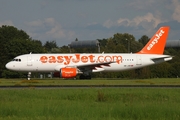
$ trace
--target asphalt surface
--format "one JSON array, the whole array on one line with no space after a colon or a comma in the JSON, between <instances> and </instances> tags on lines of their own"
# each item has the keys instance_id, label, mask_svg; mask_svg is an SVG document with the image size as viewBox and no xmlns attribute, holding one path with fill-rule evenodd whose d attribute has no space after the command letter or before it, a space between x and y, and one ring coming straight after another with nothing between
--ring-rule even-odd
<instances>
[{"instance_id":1,"label":"asphalt surface","mask_svg":"<svg viewBox=\"0 0 180 120\"><path fill-rule=\"evenodd\" d=\"M22 86L0 86L0 89L17 89L30 88L45 89L50 89L54 88L52 89L65 88L78 88L76 89L81 88L180 88L180 85L24 85Z\"/></svg>"}]
</instances>

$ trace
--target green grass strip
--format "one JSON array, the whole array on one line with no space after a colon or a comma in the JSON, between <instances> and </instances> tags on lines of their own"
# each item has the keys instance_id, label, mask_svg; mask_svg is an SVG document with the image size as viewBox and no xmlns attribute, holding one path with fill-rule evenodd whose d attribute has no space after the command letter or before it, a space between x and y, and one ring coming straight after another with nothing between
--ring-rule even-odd
<instances>
[{"instance_id":1,"label":"green grass strip","mask_svg":"<svg viewBox=\"0 0 180 120\"><path fill-rule=\"evenodd\" d=\"M108 120L116 120L123 119L132 120L136 119L141 120L163 119L168 120L176 120L180 119L180 108L179 110L180 102L180 89L150 88L106 88L100 89L96 88L72 89L36 89L31 88L27 89L0 89L0 119L7 120L30 120L28 119L36 120L40 120L44 119L51 120L49 119L58 120L101 120L99 119Z\"/></svg>"},{"instance_id":2,"label":"green grass strip","mask_svg":"<svg viewBox=\"0 0 180 120\"><path fill-rule=\"evenodd\" d=\"M0 86L15 86L32 85L180 85L180 79L176 78L158 78L154 79L116 79L118 80L111 79L105 80L107 79L101 79L83 80L76 80L58 79L34 79L30 80L22 79L0 79Z\"/></svg>"}]
</instances>

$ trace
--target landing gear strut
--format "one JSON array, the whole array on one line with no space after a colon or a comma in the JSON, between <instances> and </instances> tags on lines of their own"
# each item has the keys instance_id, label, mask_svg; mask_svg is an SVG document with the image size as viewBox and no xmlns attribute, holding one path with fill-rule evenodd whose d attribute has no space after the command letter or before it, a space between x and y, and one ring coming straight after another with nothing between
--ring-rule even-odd
<instances>
[{"instance_id":1,"label":"landing gear strut","mask_svg":"<svg viewBox=\"0 0 180 120\"><path fill-rule=\"evenodd\" d=\"M31 78L31 72L28 72L27 78L28 76L27 80L30 80Z\"/></svg>"}]
</instances>

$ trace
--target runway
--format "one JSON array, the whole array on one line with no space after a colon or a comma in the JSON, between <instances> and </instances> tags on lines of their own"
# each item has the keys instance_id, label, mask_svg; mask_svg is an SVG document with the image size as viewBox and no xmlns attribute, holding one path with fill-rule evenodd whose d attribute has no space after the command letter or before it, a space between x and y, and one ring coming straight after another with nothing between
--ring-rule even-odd
<instances>
[{"instance_id":1,"label":"runway","mask_svg":"<svg viewBox=\"0 0 180 120\"><path fill-rule=\"evenodd\" d=\"M20 86L22 85L18 86L17 85L15 86L0 86L0 89L25 89L29 88L42 89L58 89L65 88L72 89L76 88L74 89L85 88L180 88L180 85L26 85Z\"/></svg>"}]
</instances>

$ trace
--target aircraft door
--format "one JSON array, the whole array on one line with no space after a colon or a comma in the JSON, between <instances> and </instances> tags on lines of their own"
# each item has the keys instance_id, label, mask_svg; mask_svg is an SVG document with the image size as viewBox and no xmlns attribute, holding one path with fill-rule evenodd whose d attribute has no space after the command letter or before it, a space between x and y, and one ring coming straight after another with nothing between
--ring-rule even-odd
<instances>
[{"instance_id":1,"label":"aircraft door","mask_svg":"<svg viewBox=\"0 0 180 120\"><path fill-rule=\"evenodd\" d=\"M27 56L27 66L32 66L32 58L31 54Z\"/></svg>"},{"instance_id":2,"label":"aircraft door","mask_svg":"<svg viewBox=\"0 0 180 120\"><path fill-rule=\"evenodd\" d=\"M137 58L136 61L136 65L142 65L142 60L140 55L137 55L136 58Z\"/></svg>"}]
</instances>

